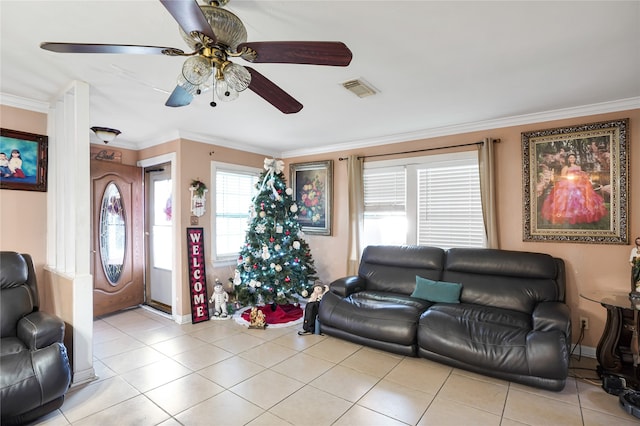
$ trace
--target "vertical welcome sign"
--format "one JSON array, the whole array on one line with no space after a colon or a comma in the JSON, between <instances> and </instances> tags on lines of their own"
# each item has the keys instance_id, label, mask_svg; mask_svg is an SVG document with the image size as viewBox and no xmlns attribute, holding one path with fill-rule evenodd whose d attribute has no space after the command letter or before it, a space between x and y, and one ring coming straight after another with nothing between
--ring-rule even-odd
<instances>
[{"instance_id":1,"label":"vertical welcome sign","mask_svg":"<svg viewBox=\"0 0 640 426\"><path fill-rule=\"evenodd\" d=\"M204 245L203 228L187 228L187 245L191 302L192 323L202 322L210 319L207 293L205 267Z\"/></svg>"}]
</instances>

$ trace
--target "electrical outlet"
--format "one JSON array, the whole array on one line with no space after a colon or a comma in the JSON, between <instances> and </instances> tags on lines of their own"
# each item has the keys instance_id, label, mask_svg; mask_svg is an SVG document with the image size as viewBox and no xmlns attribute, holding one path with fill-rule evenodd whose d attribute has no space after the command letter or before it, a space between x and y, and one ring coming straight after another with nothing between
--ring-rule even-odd
<instances>
[{"instance_id":1,"label":"electrical outlet","mask_svg":"<svg viewBox=\"0 0 640 426\"><path fill-rule=\"evenodd\" d=\"M581 329L588 330L589 328L589 321L587 317L580 317L580 323Z\"/></svg>"}]
</instances>

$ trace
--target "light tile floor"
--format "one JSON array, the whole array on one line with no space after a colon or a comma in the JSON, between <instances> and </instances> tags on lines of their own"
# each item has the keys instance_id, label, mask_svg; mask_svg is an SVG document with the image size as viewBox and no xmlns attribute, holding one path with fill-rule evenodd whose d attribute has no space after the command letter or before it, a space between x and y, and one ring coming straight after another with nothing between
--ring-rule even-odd
<instances>
[{"instance_id":1,"label":"light tile floor","mask_svg":"<svg viewBox=\"0 0 640 426\"><path fill-rule=\"evenodd\" d=\"M94 323L94 355L97 380L70 390L62 407L35 423L45 425L275 425L503 425L639 425L640 420L626 413L619 405L617 397L607 394L595 383L571 377L562 393L550 392L482 376L422 359L394 355L327 336L313 335L297 336L298 326L252 330L231 320L180 325L147 309L136 308L98 319ZM594 378L596 372L574 368L571 373ZM582 358L579 365L594 368L595 360Z\"/></svg>"}]
</instances>

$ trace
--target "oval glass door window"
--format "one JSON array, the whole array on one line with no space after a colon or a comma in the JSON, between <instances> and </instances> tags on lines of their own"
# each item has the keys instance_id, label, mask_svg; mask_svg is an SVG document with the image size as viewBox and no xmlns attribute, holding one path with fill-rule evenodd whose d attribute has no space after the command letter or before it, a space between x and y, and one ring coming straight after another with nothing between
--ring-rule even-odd
<instances>
[{"instance_id":1,"label":"oval glass door window","mask_svg":"<svg viewBox=\"0 0 640 426\"><path fill-rule=\"evenodd\" d=\"M100 213L100 227L99 231L100 239L100 250L103 269L110 284L115 285L118 281L121 275L123 268L126 244L126 231L125 214L123 206L121 194L115 183L110 182L107 186L103 195Z\"/></svg>"}]
</instances>

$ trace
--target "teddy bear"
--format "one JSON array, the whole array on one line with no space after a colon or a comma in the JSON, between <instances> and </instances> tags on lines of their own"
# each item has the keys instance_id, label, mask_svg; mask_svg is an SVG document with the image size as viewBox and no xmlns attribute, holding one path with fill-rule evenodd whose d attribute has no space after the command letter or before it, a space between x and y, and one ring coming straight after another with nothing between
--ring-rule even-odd
<instances>
[{"instance_id":1,"label":"teddy bear","mask_svg":"<svg viewBox=\"0 0 640 426\"><path fill-rule=\"evenodd\" d=\"M228 318L227 303L229 299L228 294L224 290L223 285L219 282L215 282L213 294L210 299L210 303L214 303L214 316L224 318Z\"/></svg>"}]
</instances>

